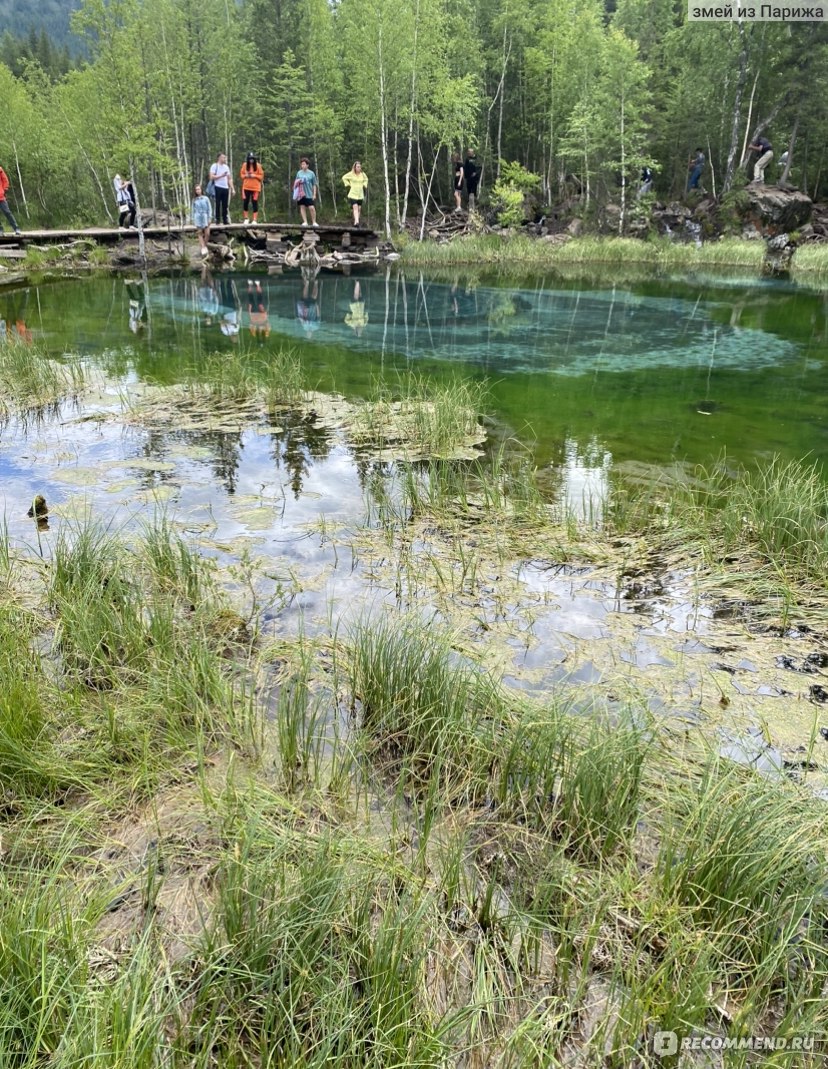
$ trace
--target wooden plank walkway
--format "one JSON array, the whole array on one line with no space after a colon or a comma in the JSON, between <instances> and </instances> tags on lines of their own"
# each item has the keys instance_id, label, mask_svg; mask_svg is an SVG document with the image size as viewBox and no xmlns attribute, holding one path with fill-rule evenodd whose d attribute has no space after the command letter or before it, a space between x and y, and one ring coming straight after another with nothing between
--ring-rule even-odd
<instances>
[{"instance_id":1,"label":"wooden plank walkway","mask_svg":"<svg viewBox=\"0 0 828 1069\"><path fill-rule=\"evenodd\" d=\"M320 241L341 243L344 235L348 234L355 245L371 244L379 240L379 234L368 228L337 224L320 224L318 228L304 227L299 223L281 221L261 223L246 226L240 223L225 225L211 224L211 238L217 235L275 238L283 236L297 237L312 233L318 235ZM101 244L113 244L119 241L138 241L138 229L100 228L88 228L81 230L25 230L19 235L9 232L0 233L0 245L17 245L29 243L52 243L88 240ZM144 226L143 233L146 239L159 240L195 236L196 228L191 225L161 226Z\"/></svg>"}]
</instances>

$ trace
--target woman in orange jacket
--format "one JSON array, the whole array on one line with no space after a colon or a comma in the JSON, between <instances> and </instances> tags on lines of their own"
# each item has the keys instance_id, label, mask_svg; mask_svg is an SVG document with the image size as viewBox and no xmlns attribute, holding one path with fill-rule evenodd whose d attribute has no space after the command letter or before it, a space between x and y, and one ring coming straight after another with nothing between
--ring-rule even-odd
<instances>
[{"instance_id":1,"label":"woman in orange jacket","mask_svg":"<svg viewBox=\"0 0 828 1069\"><path fill-rule=\"evenodd\" d=\"M248 210L252 205L252 221L254 225L258 220L258 203L264 179L264 172L254 153L248 153L245 163L241 167L240 176L242 183L243 207L243 224L248 225Z\"/></svg>"}]
</instances>

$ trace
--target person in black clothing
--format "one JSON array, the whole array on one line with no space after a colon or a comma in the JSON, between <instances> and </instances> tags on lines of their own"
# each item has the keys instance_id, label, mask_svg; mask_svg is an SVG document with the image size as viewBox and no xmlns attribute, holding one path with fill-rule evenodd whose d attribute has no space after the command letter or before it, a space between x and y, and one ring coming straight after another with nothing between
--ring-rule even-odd
<instances>
[{"instance_id":1,"label":"person in black clothing","mask_svg":"<svg viewBox=\"0 0 828 1069\"><path fill-rule=\"evenodd\" d=\"M755 143L750 144L749 148L758 153L758 157L754 165L754 170L753 183L760 184L764 184L764 173L767 166L773 157L773 152L771 143L765 138L761 136L756 139Z\"/></svg>"},{"instance_id":2,"label":"person in black clothing","mask_svg":"<svg viewBox=\"0 0 828 1069\"><path fill-rule=\"evenodd\" d=\"M463 165L463 171L466 187L469 209L471 210L474 206L480 179L480 169L476 161L475 151L472 149L468 149L466 155L466 159Z\"/></svg>"},{"instance_id":3,"label":"person in black clothing","mask_svg":"<svg viewBox=\"0 0 828 1069\"><path fill-rule=\"evenodd\" d=\"M652 188L654 175L652 169L643 165L640 178L640 186L638 192L638 198L651 192Z\"/></svg>"},{"instance_id":4,"label":"person in black clothing","mask_svg":"<svg viewBox=\"0 0 828 1069\"><path fill-rule=\"evenodd\" d=\"M452 160L453 172L453 187L455 203L455 212L461 211L461 198L464 176L464 172L463 163L460 155L455 153Z\"/></svg>"}]
</instances>

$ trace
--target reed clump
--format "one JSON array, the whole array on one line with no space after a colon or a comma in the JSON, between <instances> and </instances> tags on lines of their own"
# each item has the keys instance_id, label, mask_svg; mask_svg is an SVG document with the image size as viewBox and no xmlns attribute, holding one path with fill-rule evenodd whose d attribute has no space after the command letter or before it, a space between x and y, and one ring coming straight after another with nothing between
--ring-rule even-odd
<instances>
[{"instance_id":1,"label":"reed clump","mask_svg":"<svg viewBox=\"0 0 828 1069\"><path fill-rule=\"evenodd\" d=\"M828 491L820 465L806 460L784 461L776 457L750 468L734 467L724 458L708 468L699 467L691 481L650 486L642 491L626 490L619 494L614 510L615 523L623 530L659 529L666 537L700 545L710 562L730 558L731 563L759 558L759 566L745 571L760 571L763 565L787 583L811 584L824 588L828 555Z\"/></svg>"},{"instance_id":2,"label":"reed clump","mask_svg":"<svg viewBox=\"0 0 828 1069\"><path fill-rule=\"evenodd\" d=\"M14 415L37 414L55 406L67 399L79 396L85 388L87 377L82 363L75 357L66 355L61 361L50 355L43 344L35 340L27 341L20 337L7 335L0 342L0 419L7 419Z\"/></svg>"},{"instance_id":3,"label":"reed clump","mask_svg":"<svg viewBox=\"0 0 828 1069\"><path fill-rule=\"evenodd\" d=\"M486 438L479 416L485 400L486 384L458 378L436 383L421 375L411 373L400 378L396 384L381 382L375 385L372 397L355 408L349 423L349 436L358 445L369 445L381 451L401 447L411 456L438 459L469 451Z\"/></svg>"},{"instance_id":4,"label":"reed clump","mask_svg":"<svg viewBox=\"0 0 828 1069\"><path fill-rule=\"evenodd\" d=\"M794 279L807 285L824 284L828 277L828 249L824 243L809 244L796 248L790 267L791 275Z\"/></svg>"}]
</instances>

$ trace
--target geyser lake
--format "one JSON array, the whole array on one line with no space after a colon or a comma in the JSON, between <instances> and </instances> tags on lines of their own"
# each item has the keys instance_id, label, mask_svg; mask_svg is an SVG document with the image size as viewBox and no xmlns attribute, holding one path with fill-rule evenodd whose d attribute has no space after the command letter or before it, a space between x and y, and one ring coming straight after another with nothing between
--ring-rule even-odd
<instances>
[{"instance_id":1,"label":"geyser lake","mask_svg":"<svg viewBox=\"0 0 828 1069\"><path fill-rule=\"evenodd\" d=\"M296 275L205 274L147 279L146 286L129 286L129 276L95 276L26 287L0 293L0 316L12 333L19 322L54 353L78 352L130 378L172 384L205 353L240 347L297 347L320 390L336 390L350 397L366 394L380 375L392 381L396 369L414 368L431 377L470 376L490 382L490 410L502 433L532 444L538 466L605 476L617 464L705 463L724 453L742 463L766 456L825 458L828 447L828 296L784 284L706 279L595 285L545 275L520 283L462 272L437 278L398 269L366 276L321 275L313 282ZM249 294L248 277L259 283L262 292Z\"/></svg>"},{"instance_id":2,"label":"geyser lake","mask_svg":"<svg viewBox=\"0 0 828 1069\"><path fill-rule=\"evenodd\" d=\"M191 379L211 354L293 347L316 388L358 400L410 369L433 378L472 377L489 383L489 442L528 446L550 492L578 512L611 494L615 471L642 476L709 463L723 454L744 465L774 455L824 462L828 453L828 296L789 284L710 278L589 283L548 275L518 282L468 271L429 276L397 267L359 276L204 272L149 278L96 274L0 291L0 316L6 335L42 343L51 354L80 353L97 383L83 395L47 411L12 418L0 427L0 505L13 543L46 557L67 520L90 514L116 532L149 519L161 508L186 537L225 566L255 558L272 583L291 593L269 620L275 634L329 634L357 613L400 605L400 584L390 565L357 544L366 521L366 471L389 468L358 455L343 435L283 412L276 424L244 418L185 426L174 418L147 427L127 420L129 397ZM823 652L793 633L768 641L722 623L697 595L692 572L673 569L644 593L615 565L602 570L530 560L491 574L488 594L458 605L458 620L510 684L542 691L563 679L614 696L620 679L655 712L694 720L713 718L724 703L731 728L748 732L757 720L779 725L778 745L795 746L813 730L808 681L783 666ZM50 502L49 530L37 531L25 512L38 492ZM427 584L407 596L418 612L452 613L429 599ZM435 547L421 546L424 562Z\"/></svg>"}]
</instances>

